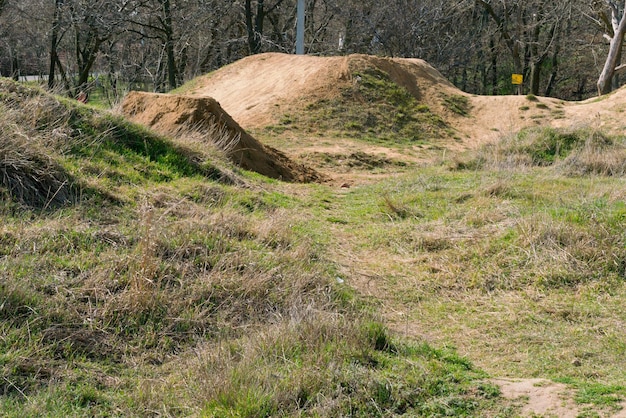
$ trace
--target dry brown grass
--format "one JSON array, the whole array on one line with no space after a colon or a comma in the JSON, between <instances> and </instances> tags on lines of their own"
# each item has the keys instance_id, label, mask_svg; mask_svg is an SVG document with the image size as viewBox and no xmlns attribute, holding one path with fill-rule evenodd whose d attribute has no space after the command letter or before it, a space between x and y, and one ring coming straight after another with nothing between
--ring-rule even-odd
<instances>
[{"instance_id":1,"label":"dry brown grass","mask_svg":"<svg viewBox=\"0 0 626 418\"><path fill-rule=\"evenodd\" d=\"M468 159L456 158L452 165L454 169L475 168L506 170L514 169L518 171L527 170L536 166L552 166L561 173L571 176L598 175L609 176L623 176L626 172L626 144L623 137L610 136L597 129L589 127L580 127L569 129L557 130L550 128L543 128L527 129L515 134L510 134L495 142L483 146L472 156Z\"/></svg>"},{"instance_id":2,"label":"dry brown grass","mask_svg":"<svg viewBox=\"0 0 626 418\"><path fill-rule=\"evenodd\" d=\"M18 84L1 78L0 83L0 124L0 186L14 199L26 205L42 208L61 205L74 199L73 179L59 164L56 149L60 148L67 137L65 131L70 113L68 109L50 95L39 94L37 90L25 88Z\"/></svg>"},{"instance_id":3,"label":"dry brown grass","mask_svg":"<svg viewBox=\"0 0 626 418\"><path fill-rule=\"evenodd\" d=\"M599 132L591 132L588 136L583 146L570 154L562 163L559 167L568 175L575 175L580 176L591 175L614 176L621 177L626 175L626 142L622 139L608 137Z\"/></svg>"},{"instance_id":4,"label":"dry brown grass","mask_svg":"<svg viewBox=\"0 0 626 418\"><path fill-rule=\"evenodd\" d=\"M40 145L37 141L33 141L29 135L16 126L5 126L0 133L0 184L12 198L27 205L42 208L61 205L72 200L74 193L72 189L73 181L69 175Z\"/></svg>"}]
</instances>

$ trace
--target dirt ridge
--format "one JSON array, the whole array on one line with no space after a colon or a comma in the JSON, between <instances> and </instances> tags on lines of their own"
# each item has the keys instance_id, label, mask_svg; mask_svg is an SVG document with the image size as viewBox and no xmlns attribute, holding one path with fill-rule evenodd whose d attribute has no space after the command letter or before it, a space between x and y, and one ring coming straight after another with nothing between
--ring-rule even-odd
<instances>
[{"instance_id":1,"label":"dirt ridge","mask_svg":"<svg viewBox=\"0 0 626 418\"><path fill-rule=\"evenodd\" d=\"M199 137L201 141L221 149L231 161L245 169L257 172L269 177L291 182L317 182L325 180L323 176L307 166L295 162L279 151L261 143L244 130L220 105L215 99L208 97L199 97L139 92L129 92L121 106L122 113L132 121L141 124L162 134L175 136L180 138Z\"/></svg>"},{"instance_id":2,"label":"dirt ridge","mask_svg":"<svg viewBox=\"0 0 626 418\"><path fill-rule=\"evenodd\" d=\"M359 54L333 57L299 56L277 53L267 53L247 57L192 81L181 90L186 94L196 97L214 97L225 110L245 128L259 128L277 123L281 115L305 111L307 105L324 98L331 98L341 94L341 88L354 83L353 74L356 70L366 68L377 68L387 73L394 82L404 87L419 100L445 119L456 130L464 148L473 148L495 139L504 134L516 132L525 127L540 126L566 127L585 125L597 126L615 133L622 133L626 127L620 114L626 110L626 87L609 95L580 102L569 102L554 98L527 95L485 96L468 94L457 88L425 61L414 58L389 58ZM446 95L464 96L468 99L471 111L465 118L455 115L442 105L442 97ZM458 148L459 144L449 140L451 148Z\"/></svg>"},{"instance_id":3,"label":"dirt ridge","mask_svg":"<svg viewBox=\"0 0 626 418\"><path fill-rule=\"evenodd\" d=\"M387 73L394 82L404 87L419 99L432 104L440 102L435 94L439 92L460 92L433 67L421 59L388 58L359 54L332 57L298 56L279 53L267 53L247 57L193 81L182 90L186 94L197 97L214 97L244 128L261 127L277 122L279 115L288 111L305 109L306 105L324 98L334 97L341 94L341 88L354 83L353 73L363 68L377 68Z\"/></svg>"}]
</instances>

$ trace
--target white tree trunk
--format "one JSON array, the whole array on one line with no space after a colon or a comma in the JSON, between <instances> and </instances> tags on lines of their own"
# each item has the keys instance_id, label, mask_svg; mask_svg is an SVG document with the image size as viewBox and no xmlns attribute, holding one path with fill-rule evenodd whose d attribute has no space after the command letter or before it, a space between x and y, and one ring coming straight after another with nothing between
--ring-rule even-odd
<instances>
[{"instance_id":1,"label":"white tree trunk","mask_svg":"<svg viewBox=\"0 0 626 418\"><path fill-rule=\"evenodd\" d=\"M609 52L602 71L597 82L598 94L601 95L609 93L612 87L612 80L616 72L625 69L626 67L618 65L617 59L621 56L621 51L626 29L626 0L624 2L624 10L619 17L619 12L617 6L613 1L607 0L608 5L611 9L612 19L612 24L614 33L610 40Z\"/></svg>"}]
</instances>

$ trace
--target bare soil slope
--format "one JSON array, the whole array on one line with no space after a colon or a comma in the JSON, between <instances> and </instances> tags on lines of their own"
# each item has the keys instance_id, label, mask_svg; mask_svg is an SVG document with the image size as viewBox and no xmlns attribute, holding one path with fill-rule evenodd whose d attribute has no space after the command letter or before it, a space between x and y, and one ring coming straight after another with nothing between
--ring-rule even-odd
<instances>
[{"instance_id":1,"label":"bare soil slope","mask_svg":"<svg viewBox=\"0 0 626 418\"><path fill-rule=\"evenodd\" d=\"M386 58L364 55L355 55L334 57L297 56L277 53L268 53L248 57L224 67L218 71L196 79L184 89L185 93L194 96L213 97L243 126L247 128L264 126L276 122L278 117L286 112L303 108L319 99L335 97L341 93L341 88L355 83L354 72L366 68L377 68L387 73L394 82L405 88L418 99L425 103L439 105L438 94L442 92L460 92L436 70L424 61L419 59Z\"/></svg>"},{"instance_id":2,"label":"bare soil slope","mask_svg":"<svg viewBox=\"0 0 626 418\"><path fill-rule=\"evenodd\" d=\"M548 125L558 127L587 124L597 124L614 131L623 130L626 126L620 115L626 108L626 89L600 99L591 99L584 102L568 102L551 98L523 96L479 96L467 94L456 88L435 69L424 61L419 59L385 58L362 55L335 57L298 56L275 53L268 53L247 57L210 74L199 78L183 88L185 93L195 97L214 97L227 112L245 128L257 128L277 123L281 115L306 111L306 106L325 98L331 98L341 94L341 88L357 82L353 75L355 70L370 67L385 71L395 83L404 87L421 102L436 112L457 131L464 147L473 148L504 133L514 132L528 126ZM441 99L445 94L468 97L471 109L468 117L460 117L446 108ZM458 141L451 140L448 145L457 149Z\"/></svg>"},{"instance_id":3,"label":"bare soil slope","mask_svg":"<svg viewBox=\"0 0 626 418\"><path fill-rule=\"evenodd\" d=\"M221 149L236 164L246 169L271 177L287 181L306 182L322 180L322 176L306 166L294 162L278 151L260 143L239 126L237 122L225 112L215 100L209 97L193 97L137 92L130 92L122 104L122 111L130 120L144 125L160 133L182 137L195 136Z\"/></svg>"}]
</instances>

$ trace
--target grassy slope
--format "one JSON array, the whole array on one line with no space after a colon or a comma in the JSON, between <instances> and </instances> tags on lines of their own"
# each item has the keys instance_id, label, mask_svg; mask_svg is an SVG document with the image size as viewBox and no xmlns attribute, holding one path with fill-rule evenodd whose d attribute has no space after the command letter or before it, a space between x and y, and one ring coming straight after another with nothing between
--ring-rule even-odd
<instances>
[{"instance_id":1,"label":"grassy slope","mask_svg":"<svg viewBox=\"0 0 626 418\"><path fill-rule=\"evenodd\" d=\"M275 135L287 136L293 132L303 135L313 132L321 132L337 138L356 138L361 141L393 147L411 145L437 145L441 140L455 137L455 132L436 110L419 101L404 87L394 82L387 73L376 68L352 68L352 79L357 80L354 84L342 87L340 96L330 99L323 99L309 104L300 114L284 114L280 119L279 124L266 127L265 131ZM449 96L442 93L438 99L442 107L452 113L462 116L469 115L469 101L463 96ZM258 132L262 137L264 132Z\"/></svg>"},{"instance_id":2,"label":"grassy slope","mask_svg":"<svg viewBox=\"0 0 626 418\"><path fill-rule=\"evenodd\" d=\"M390 337L370 308L338 281L338 266L332 262L329 233L336 224L321 217L329 190L322 186L287 186L233 170L211 150L189 148L154 135L110 115L0 79L0 217L0 408L3 416L192 416L305 416L482 415L511 413L494 387L481 381L486 376L450 349L435 349L423 342L409 342Z\"/></svg>"}]
</instances>

